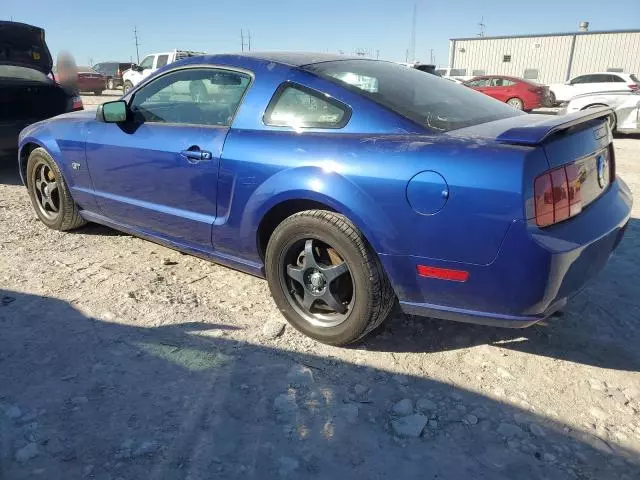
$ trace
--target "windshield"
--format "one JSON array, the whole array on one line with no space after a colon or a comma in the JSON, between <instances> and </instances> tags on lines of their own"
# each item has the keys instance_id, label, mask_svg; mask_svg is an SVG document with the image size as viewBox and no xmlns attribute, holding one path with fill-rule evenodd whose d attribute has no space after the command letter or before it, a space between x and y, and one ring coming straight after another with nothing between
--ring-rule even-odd
<instances>
[{"instance_id":1,"label":"windshield","mask_svg":"<svg viewBox=\"0 0 640 480\"><path fill-rule=\"evenodd\" d=\"M447 131L523 114L509 106L468 88L432 75L427 75L415 69L409 69L396 63L367 60L347 60L326 62L309 65L303 68L338 83L350 89L355 90L382 105L420 124L439 131Z\"/></svg>"}]
</instances>

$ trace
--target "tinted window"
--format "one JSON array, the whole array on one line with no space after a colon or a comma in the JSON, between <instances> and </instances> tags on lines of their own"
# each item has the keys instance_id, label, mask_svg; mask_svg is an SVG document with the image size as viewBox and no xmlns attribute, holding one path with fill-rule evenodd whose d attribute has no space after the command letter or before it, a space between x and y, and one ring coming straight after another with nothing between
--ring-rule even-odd
<instances>
[{"instance_id":1,"label":"tinted window","mask_svg":"<svg viewBox=\"0 0 640 480\"><path fill-rule=\"evenodd\" d=\"M418 71L394 63L363 59L325 62L309 65L306 69L371 99L376 102L422 125L441 131L446 131L522 114L511 107L496 101L481 93L438 77L425 75ZM375 82L375 91L361 86L357 80L369 77L369 86Z\"/></svg>"},{"instance_id":2,"label":"tinted window","mask_svg":"<svg viewBox=\"0 0 640 480\"><path fill-rule=\"evenodd\" d=\"M514 81L508 79L500 78L492 78L491 81L490 86L495 87L505 87L512 86L516 84Z\"/></svg>"},{"instance_id":3,"label":"tinted window","mask_svg":"<svg viewBox=\"0 0 640 480\"><path fill-rule=\"evenodd\" d=\"M631 74L630 77L631 80L636 83L640 84L640 81L635 74Z\"/></svg>"},{"instance_id":4,"label":"tinted window","mask_svg":"<svg viewBox=\"0 0 640 480\"><path fill-rule=\"evenodd\" d=\"M152 55L150 55L143 59L144 60L140 63L140 67L143 69L149 69L153 67L154 56Z\"/></svg>"},{"instance_id":5,"label":"tinted window","mask_svg":"<svg viewBox=\"0 0 640 480\"><path fill-rule=\"evenodd\" d=\"M615 75L608 75L609 79L608 81L610 82L617 83L625 83L625 80L619 76Z\"/></svg>"},{"instance_id":6,"label":"tinted window","mask_svg":"<svg viewBox=\"0 0 640 480\"><path fill-rule=\"evenodd\" d=\"M590 83L589 81L589 77L591 76L586 75L584 76L580 76L575 78L569 83L574 84Z\"/></svg>"},{"instance_id":7,"label":"tinted window","mask_svg":"<svg viewBox=\"0 0 640 480\"><path fill-rule=\"evenodd\" d=\"M469 86L478 88L479 87L485 87L489 86L490 82L490 79L484 78L482 79L477 79L467 82L468 87Z\"/></svg>"},{"instance_id":8,"label":"tinted window","mask_svg":"<svg viewBox=\"0 0 640 480\"><path fill-rule=\"evenodd\" d=\"M156 67L159 68L160 68L166 65L168 61L168 55L159 55L157 60L157 64Z\"/></svg>"},{"instance_id":9,"label":"tinted window","mask_svg":"<svg viewBox=\"0 0 640 480\"><path fill-rule=\"evenodd\" d=\"M607 83L612 81L611 79L612 75L600 74L591 74L593 75L589 75L589 81L586 83Z\"/></svg>"},{"instance_id":10,"label":"tinted window","mask_svg":"<svg viewBox=\"0 0 640 480\"><path fill-rule=\"evenodd\" d=\"M278 89L271 101L264 116L265 124L273 126L289 126L295 128L340 128L344 126L349 118L347 107L334 100L322 98L322 94L299 86L288 84Z\"/></svg>"},{"instance_id":11,"label":"tinted window","mask_svg":"<svg viewBox=\"0 0 640 480\"><path fill-rule=\"evenodd\" d=\"M167 74L153 81L137 92L130 105L136 121L152 123L189 124L223 126L230 125L250 81L250 76L241 73L215 69L187 69Z\"/></svg>"}]
</instances>

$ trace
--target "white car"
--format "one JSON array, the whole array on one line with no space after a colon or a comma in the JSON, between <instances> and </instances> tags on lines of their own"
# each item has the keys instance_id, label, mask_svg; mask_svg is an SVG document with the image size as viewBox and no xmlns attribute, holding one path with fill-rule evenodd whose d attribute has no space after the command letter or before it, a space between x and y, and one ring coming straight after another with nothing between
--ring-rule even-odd
<instances>
[{"instance_id":1,"label":"white car","mask_svg":"<svg viewBox=\"0 0 640 480\"><path fill-rule=\"evenodd\" d=\"M469 76L466 69L454 69L447 67L441 67L443 68L438 68L434 71L442 77L450 80L459 81L458 83L464 82L470 80L475 77L473 75Z\"/></svg>"},{"instance_id":2,"label":"white car","mask_svg":"<svg viewBox=\"0 0 640 480\"><path fill-rule=\"evenodd\" d=\"M559 103L568 101L578 95L595 93L609 91L635 91L640 89L640 81L636 75L632 74L612 72L599 72L590 74L577 76L565 83L549 85L553 103Z\"/></svg>"},{"instance_id":3,"label":"white car","mask_svg":"<svg viewBox=\"0 0 640 480\"><path fill-rule=\"evenodd\" d=\"M206 53L180 50L174 50L170 52L156 53L146 56L138 66L124 72L122 76L123 80L123 89L125 94L132 88L139 83L145 78L158 69L168 64L184 58L202 55Z\"/></svg>"},{"instance_id":4,"label":"white car","mask_svg":"<svg viewBox=\"0 0 640 480\"><path fill-rule=\"evenodd\" d=\"M640 133L640 92L618 91L620 92L608 92L596 94L588 94L575 97L569 101L565 108L560 111L559 114L571 113L592 108L600 108L606 106L614 109L614 115L610 120L611 130L621 133Z\"/></svg>"}]
</instances>

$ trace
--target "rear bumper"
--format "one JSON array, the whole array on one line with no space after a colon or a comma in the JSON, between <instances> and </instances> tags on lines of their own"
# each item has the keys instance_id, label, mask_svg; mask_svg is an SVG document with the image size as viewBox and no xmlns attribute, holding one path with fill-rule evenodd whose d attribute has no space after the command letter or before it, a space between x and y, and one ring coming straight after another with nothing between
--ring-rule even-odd
<instances>
[{"instance_id":1,"label":"rear bumper","mask_svg":"<svg viewBox=\"0 0 640 480\"><path fill-rule=\"evenodd\" d=\"M582 289L605 265L610 255L620 243L631 212L632 196L626 184L618 179L603 196L574 218L548 228L540 229L527 221L514 221L509 228L496 258L489 265L477 265L408 256L379 255L393 284L403 310L409 314L474 323L518 328L528 326L549 316L566 305L568 300ZM469 279L465 283L418 277L415 270L418 264L469 271Z\"/></svg>"}]
</instances>

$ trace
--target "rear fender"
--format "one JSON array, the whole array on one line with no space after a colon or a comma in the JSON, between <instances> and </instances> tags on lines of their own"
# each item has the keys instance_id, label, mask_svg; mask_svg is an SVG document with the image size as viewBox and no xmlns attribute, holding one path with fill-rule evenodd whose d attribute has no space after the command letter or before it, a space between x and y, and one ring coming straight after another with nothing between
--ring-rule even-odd
<instances>
[{"instance_id":1,"label":"rear fender","mask_svg":"<svg viewBox=\"0 0 640 480\"><path fill-rule=\"evenodd\" d=\"M362 232L374 249L379 252L398 235L391 222L377 205L375 201L352 182L341 175L315 166L307 166L284 170L274 175L258 187L248 199L241 215L240 231L237 238L246 239L242 249L255 260L260 261L256 240L258 227L266 214L281 203L293 200L307 200L320 203L345 216Z\"/></svg>"}]
</instances>

